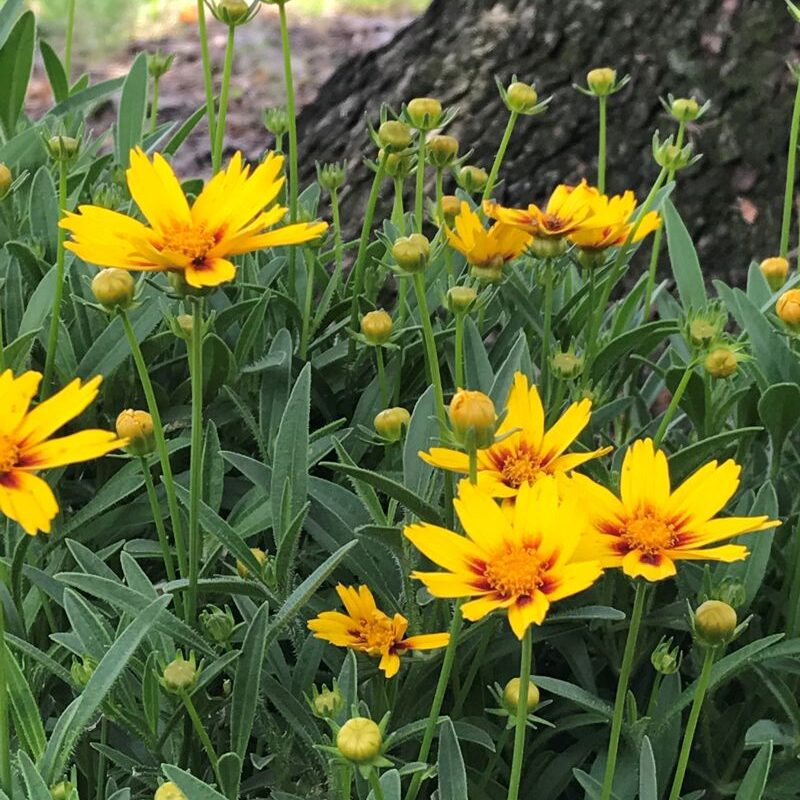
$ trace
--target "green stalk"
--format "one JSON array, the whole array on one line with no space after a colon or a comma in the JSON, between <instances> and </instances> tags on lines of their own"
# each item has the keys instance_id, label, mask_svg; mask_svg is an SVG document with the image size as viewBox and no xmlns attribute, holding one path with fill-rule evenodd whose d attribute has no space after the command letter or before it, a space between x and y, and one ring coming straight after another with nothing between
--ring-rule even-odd
<instances>
[{"instance_id":1,"label":"green stalk","mask_svg":"<svg viewBox=\"0 0 800 800\"><path fill-rule=\"evenodd\" d=\"M498 175L514 128L519 115L518 112L512 111L510 116L493 163L490 172L482 197L482 201L486 201L490 197L497 180Z\"/></svg>"},{"instance_id":2,"label":"green stalk","mask_svg":"<svg viewBox=\"0 0 800 800\"><path fill-rule=\"evenodd\" d=\"M375 346L376 356L376 361L382 406L385 410L389 405L389 400L390 396L386 379L383 351L381 346Z\"/></svg>"},{"instance_id":3,"label":"green stalk","mask_svg":"<svg viewBox=\"0 0 800 800\"><path fill-rule=\"evenodd\" d=\"M641 580L637 582L633 609L630 622L616 694L605 774L601 791L600 800L610 800L615 773L622 727L624 710L636 648L637 641L643 615L647 588L647 583Z\"/></svg>"},{"instance_id":4,"label":"green stalk","mask_svg":"<svg viewBox=\"0 0 800 800\"><path fill-rule=\"evenodd\" d=\"M403 180L401 178L393 178L394 191L393 208L392 207L391 221L398 230L399 235L405 236L404 224Z\"/></svg>"},{"instance_id":5,"label":"green stalk","mask_svg":"<svg viewBox=\"0 0 800 800\"><path fill-rule=\"evenodd\" d=\"M192 402L191 425L190 488L189 527L189 589L187 607L187 619L192 625L196 619L200 562L202 554L202 533L199 523L199 510L202 497L203 443L203 417L202 413L203 391L203 307L202 298L194 301L192 334L190 349Z\"/></svg>"},{"instance_id":6,"label":"green stalk","mask_svg":"<svg viewBox=\"0 0 800 800\"><path fill-rule=\"evenodd\" d=\"M465 370L464 355L464 320L465 314L461 312L455 313L455 386L456 390L465 388L465 378L464 374Z\"/></svg>"},{"instance_id":7,"label":"green stalk","mask_svg":"<svg viewBox=\"0 0 800 800\"><path fill-rule=\"evenodd\" d=\"M434 389L436 401L436 411L440 429L440 433L443 439L447 429L447 420L444 402L443 388L438 357L426 294L425 278L423 272L416 272L413 276L414 286L420 313L428 369Z\"/></svg>"},{"instance_id":8,"label":"green stalk","mask_svg":"<svg viewBox=\"0 0 800 800\"><path fill-rule=\"evenodd\" d=\"M181 691L180 696L197 735L210 761L218 786L222 787L218 766L218 758L208 734L187 691Z\"/></svg>"},{"instance_id":9,"label":"green stalk","mask_svg":"<svg viewBox=\"0 0 800 800\"><path fill-rule=\"evenodd\" d=\"M799 519L795 532L794 560L793 575L789 595L789 604L787 618L787 637L794 638L800 634L800 625L797 623L800 618L800 521Z\"/></svg>"},{"instance_id":10,"label":"green stalk","mask_svg":"<svg viewBox=\"0 0 800 800\"><path fill-rule=\"evenodd\" d=\"M68 0L67 13L66 38L65 45L64 68L68 84L71 80L72 57L76 4L76 0Z\"/></svg>"},{"instance_id":11,"label":"green stalk","mask_svg":"<svg viewBox=\"0 0 800 800\"><path fill-rule=\"evenodd\" d=\"M307 266L306 287L303 318L301 332L301 338L299 350L299 355L302 360L306 359L309 342L311 335L312 311L314 292L315 268L315 264L313 259L306 259Z\"/></svg>"},{"instance_id":12,"label":"green stalk","mask_svg":"<svg viewBox=\"0 0 800 800\"><path fill-rule=\"evenodd\" d=\"M0 600L0 787L10 799L12 791L11 766L11 751L9 719L9 699L7 682L8 670L6 663L7 655L5 640L5 608Z\"/></svg>"},{"instance_id":13,"label":"green stalk","mask_svg":"<svg viewBox=\"0 0 800 800\"><path fill-rule=\"evenodd\" d=\"M57 242L56 273L56 283L54 292L45 362L44 374L41 386L41 399L45 398L50 392L55 362L64 285L66 229L59 227ZM58 197L59 211L59 220L63 217L66 211L67 199L67 164L63 159L59 159L59 193Z\"/></svg>"},{"instance_id":14,"label":"green stalk","mask_svg":"<svg viewBox=\"0 0 800 800\"><path fill-rule=\"evenodd\" d=\"M176 575L174 566L155 486L152 477L149 465L146 458L142 457L140 460L145 482L148 497L156 528L168 579L173 582L176 578Z\"/></svg>"},{"instance_id":15,"label":"green stalk","mask_svg":"<svg viewBox=\"0 0 800 800\"><path fill-rule=\"evenodd\" d=\"M709 685L715 654L715 648L708 647L706 650L702 668L696 687L692 706L689 715L671 791L668 800L679 800L691 752L693 741L706 693Z\"/></svg>"},{"instance_id":16,"label":"green stalk","mask_svg":"<svg viewBox=\"0 0 800 800\"><path fill-rule=\"evenodd\" d=\"M228 31L221 88L219 112L215 128L214 144L212 151L212 170L214 174L220 171L226 130L226 121L229 99L235 41L236 25L228 25Z\"/></svg>"},{"instance_id":17,"label":"green stalk","mask_svg":"<svg viewBox=\"0 0 800 800\"><path fill-rule=\"evenodd\" d=\"M415 231L421 234L424 218L423 210L424 202L425 154L426 146L426 132L421 130L418 133L417 161L416 172L415 199Z\"/></svg>"},{"instance_id":18,"label":"green stalk","mask_svg":"<svg viewBox=\"0 0 800 800\"><path fill-rule=\"evenodd\" d=\"M332 280L336 280L341 289L342 274L343 272L343 248L341 224L339 197L337 188L333 188L330 195L331 199L332 218L334 238L334 272Z\"/></svg>"},{"instance_id":19,"label":"green stalk","mask_svg":"<svg viewBox=\"0 0 800 800\"><path fill-rule=\"evenodd\" d=\"M350 766L347 765L342 768L341 779L342 786L341 793L341 800L351 800L352 780L352 771Z\"/></svg>"},{"instance_id":20,"label":"green stalk","mask_svg":"<svg viewBox=\"0 0 800 800\"><path fill-rule=\"evenodd\" d=\"M554 284L554 275L551 260L547 259L544 266L544 278L545 282L544 291L544 323L542 343L542 359L540 367L541 381L541 386L544 398L549 396L549 375L551 350Z\"/></svg>"},{"instance_id":21,"label":"green stalk","mask_svg":"<svg viewBox=\"0 0 800 800\"><path fill-rule=\"evenodd\" d=\"M691 378L695 364L693 361L687 367L672 397L654 438L654 448L659 447L667 431L667 429L676 411Z\"/></svg>"},{"instance_id":22,"label":"green stalk","mask_svg":"<svg viewBox=\"0 0 800 800\"><path fill-rule=\"evenodd\" d=\"M159 104L160 80L156 75L153 79L153 95L151 103L151 112L149 129L151 134L155 132L157 125L158 108Z\"/></svg>"},{"instance_id":23,"label":"green stalk","mask_svg":"<svg viewBox=\"0 0 800 800\"><path fill-rule=\"evenodd\" d=\"M787 168L785 186L779 255L785 259L788 253L792 206L796 169L796 163L798 143L798 133L800 129L800 78L796 78L797 84L791 122L787 161Z\"/></svg>"},{"instance_id":24,"label":"green stalk","mask_svg":"<svg viewBox=\"0 0 800 800\"><path fill-rule=\"evenodd\" d=\"M198 25L206 102L206 113L209 132L210 144L213 154L216 126L216 118L212 71L209 49L204 0L197 0Z\"/></svg>"},{"instance_id":25,"label":"green stalk","mask_svg":"<svg viewBox=\"0 0 800 800\"><path fill-rule=\"evenodd\" d=\"M105 753L101 752L98 756L97 761L96 790L95 795L98 800L104 800L106 795L105 791L107 764L107 759ZM100 744L105 747L108 743L108 719L103 715L100 725Z\"/></svg>"},{"instance_id":26,"label":"green stalk","mask_svg":"<svg viewBox=\"0 0 800 800\"><path fill-rule=\"evenodd\" d=\"M521 644L520 677L520 688L517 706L512 765L507 800L518 800L524 755L524 751L527 716L527 699L531 668L532 654L532 634L530 626L526 632Z\"/></svg>"},{"instance_id":27,"label":"green stalk","mask_svg":"<svg viewBox=\"0 0 800 800\"><path fill-rule=\"evenodd\" d=\"M146 364L134 330L126 311L121 311L120 316L129 344L134 362L145 397L148 412L152 417L155 442L161 467L177 554L179 571L182 577L188 577L188 558L181 516L175 489L175 483L162 421L155 394Z\"/></svg>"},{"instance_id":28,"label":"green stalk","mask_svg":"<svg viewBox=\"0 0 800 800\"><path fill-rule=\"evenodd\" d=\"M598 106L599 110L598 121L598 167L597 188L601 193L605 193L606 177L607 136L607 95L602 95L598 97Z\"/></svg>"},{"instance_id":29,"label":"green stalk","mask_svg":"<svg viewBox=\"0 0 800 800\"><path fill-rule=\"evenodd\" d=\"M375 768L370 771L370 778L369 780L374 800L385 800L385 796L380 781L378 772Z\"/></svg>"}]
</instances>

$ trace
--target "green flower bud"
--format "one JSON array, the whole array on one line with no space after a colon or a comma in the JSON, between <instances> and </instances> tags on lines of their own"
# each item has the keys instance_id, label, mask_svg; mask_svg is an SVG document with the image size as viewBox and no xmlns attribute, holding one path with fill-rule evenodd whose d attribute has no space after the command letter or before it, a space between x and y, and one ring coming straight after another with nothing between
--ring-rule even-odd
<instances>
[{"instance_id":1,"label":"green flower bud","mask_svg":"<svg viewBox=\"0 0 800 800\"><path fill-rule=\"evenodd\" d=\"M694 614L693 623L694 631L697 638L704 645L711 647L717 647L727 644L733 638L738 622L736 612L731 606L724 602L717 600L707 600L698 607Z\"/></svg>"},{"instance_id":2,"label":"green flower bud","mask_svg":"<svg viewBox=\"0 0 800 800\"><path fill-rule=\"evenodd\" d=\"M467 312L473 305L477 297L477 290L471 287L465 286L455 286L448 289L447 296L448 306L452 314L458 314Z\"/></svg>"},{"instance_id":3,"label":"green flower bud","mask_svg":"<svg viewBox=\"0 0 800 800\"><path fill-rule=\"evenodd\" d=\"M421 234L416 233L406 237L398 237L392 247L392 255L398 266L402 271L411 274L425 270L430 256L430 244L427 238Z\"/></svg>"},{"instance_id":4,"label":"green flower bud","mask_svg":"<svg viewBox=\"0 0 800 800\"><path fill-rule=\"evenodd\" d=\"M397 442L402 438L403 432L407 428L410 423L411 415L407 410L401 407L394 407L392 408L384 409L375 416L373 424L376 431L382 438L388 442Z\"/></svg>"},{"instance_id":5,"label":"green flower bud","mask_svg":"<svg viewBox=\"0 0 800 800\"><path fill-rule=\"evenodd\" d=\"M153 78L157 80L164 76L173 64L175 58L174 54L165 55L159 49L154 53L147 55L147 64L149 75Z\"/></svg>"},{"instance_id":6,"label":"green flower bud","mask_svg":"<svg viewBox=\"0 0 800 800\"><path fill-rule=\"evenodd\" d=\"M699 103L693 96L689 98L677 98L672 101L670 109L672 115L678 122L686 122L695 120L699 116L701 109Z\"/></svg>"},{"instance_id":7,"label":"green flower bud","mask_svg":"<svg viewBox=\"0 0 800 800\"><path fill-rule=\"evenodd\" d=\"M586 77L587 84L592 93L599 97L606 96L612 93L616 85L616 71L609 67L603 67L590 70Z\"/></svg>"},{"instance_id":8,"label":"green flower bud","mask_svg":"<svg viewBox=\"0 0 800 800\"><path fill-rule=\"evenodd\" d=\"M281 137L287 133L289 129L289 116L286 108L282 107L266 108L262 117L265 128L277 138Z\"/></svg>"},{"instance_id":9,"label":"green flower bud","mask_svg":"<svg viewBox=\"0 0 800 800\"><path fill-rule=\"evenodd\" d=\"M408 118L413 127L422 131L427 131L438 127L442 117L443 111L441 103L436 99L425 97L413 98L407 105L406 109Z\"/></svg>"},{"instance_id":10,"label":"green flower bud","mask_svg":"<svg viewBox=\"0 0 800 800\"><path fill-rule=\"evenodd\" d=\"M245 0L219 0L213 10L214 16L220 21L230 26L237 26L247 22L253 17L250 13L250 4Z\"/></svg>"},{"instance_id":11,"label":"green flower bud","mask_svg":"<svg viewBox=\"0 0 800 800\"><path fill-rule=\"evenodd\" d=\"M344 707L344 698L335 680L334 679L333 690L328 689L325 685L318 691L315 686L313 689L314 695L312 701L312 707L315 715L322 719L330 719L336 717Z\"/></svg>"},{"instance_id":12,"label":"green flower bud","mask_svg":"<svg viewBox=\"0 0 800 800\"><path fill-rule=\"evenodd\" d=\"M121 412L116 419L116 430L118 437L129 440L126 449L131 455L139 457L148 455L155 451L155 437L153 421L151 416L147 411L129 409Z\"/></svg>"},{"instance_id":13,"label":"green flower bud","mask_svg":"<svg viewBox=\"0 0 800 800\"><path fill-rule=\"evenodd\" d=\"M77 686L82 689L86 686L98 664L96 660L85 654L81 660L73 659L70 669L70 675Z\"/></svg>"},{"instance_id":14,"label":"green flower bud","mask_svg":"<svg viewBox=\"0 0 800 800\"><path fill-rule=\"evenodd\" d=\"M564 380L572 379L582 374L584 365L584 358L578 355L571 350L555 353L550 360L554 375Z\"/></svg>"},{"instance_id":15,"label":"green flower bud","mask_svg":"<svg viewBox=\"0 0 800 800\"><path fill-rule=\"evenodd\" d=\"M362 317L361 322L361 331L368 343L372 345L380 345L388 342L392 332L393 324L391 316L385 311L381 309L369 312Z\"/></svg>"},{"instance_id":16,"label":"green flower bud","mask_svg":"<svg viewBox=\"0 0 800 800\"><path fill-rule=\"evenodd\" d=\"M662 638L651 654L651 663L654 669L659 673L663 675L673 674L679 670L682 659L682 652L679 647L672 647L672 639Z\"/></svg>"},{"instance_id":17,"label":"green flower bud","mask_svg":"<svg viewBox=\"0 0 800 800\"><path fill-rule=\"evenodd\" d=\"M451 165L457 159L459 148L459 142L455 137L447 135L436 135L429 138L427 142L427 151L428 159L432 166L442 169Z\"/></svg>"},{"instance_id":18,"label":"green flower bud","mask_svg":"<svg viewBox=\"0 0 800 800\"><path fill-rule=\"evenodd\" d=\"M317 170L318 180L321 186L330 194L336 191L344 185L346 172L342 163L337 162L321 165L317 165Z\"/></svg>"},{"instance_id":19,"label":"green flower bud","mask_svg":"<svg viewBox=\"0 0 800 800\"><path fill-rule=\"evenodd\" d=\"M74 790L73 786L69 781L63 780L49 787L52 800L70 800Z\"/></svg>"},{"instance_id":20,"label":"green flower bud","mask_svg":"<svg viewBox=\"0 0 800 800\"><path fill-rule=\"evenodd\" d=\"M168 691L176 694L190 691L194 686L197 680L199 673L196 664L194 653L190 654L189 660L185 660L180 652L178 652L175 659L166 666L163 671L161 681L162 686Z\"/></svg>"},{"instance_id":21,"label":"green flower bud","mask_svg":"<svg viewBox=\"0 0 800 800\"><path fill-rule=\"evenodd\" d=\"M538 101L538 94L533 86L520 81L516 81L509 85L506 91L506 98L508 107L513 111L517 113L526 114L534 110Z\"/></svg>"},{"instance_id":22,"label":"green flower bud","mask_svg":"<svg viewBox=\"0 0 800 800\"><path fill-rule=\"evenodd\" d=\"M383 122L378 130L378 138L382 147L388 152L405 150L410 146L412 139L412 134L410 128L402 122L395 120L388 120Z\"/></svg>"},{"instance_id":23,"label":"green flower bud","mask_svg":"<svg viewBox=\"0 0 800 800\"><path fill-rule=\"evenodd\" d=\"M91 289L96 300L109 311L124 310L129 308L133 305L135 296L135 280L129 271L116 268L106 268L97 273L92 280Z\"/></svg>"},{"instance_id":24,"label":"green flower bud","mask_svg":"<svg viewBox=\"0 0 800 800\"><path fill-rule=\"evenodd\" d=\"M520 678L516 677L508 681L503 691L502 700L506 711L512 716L516 715L518 706L521 688L521 682ZM538 687L529 679L527 689L527 711L530 712L540 703L540 693Z\"/></svg>"},{"instance_id":25,"label":"green flower bud","mask_svg":"<svg viewBox=\"0 0 800 800\"><path fill-rule=\"evenodd\" d=\"M457 182L462 189L471 194L481 193L485 188L488 181L488 173L482 168L471 165L463 166L458 172L457 177Z\"/></svg>"},{"instance_id":26,"label":"green flower bud","mask_svg":"<svg viewBox=\"0 0 800 800\"><path fill-rule=\"evenodd\" d=\"M227 643L230 639L236 626L234 618L230 608L226 606L224 611L218 607L213 605L208 605L200 614L200 622L206 634L214 641L219 644Z\"/></svg>"},{"instance_id":27,"label":"green flower bud","mask_svg":"<svg viewBox=\"0 0 800 800\"><path fill-rule=\"evenodd\" d=\"M707 354L704 360L704 368L713 378L720 379L725 379L733 375L738 369L739 359L735 350L729 346L722 345L715 348Z\"/></svg>"},{"instance_id":28,"label":"green flower bud","mask_svg":"<svg viewBox=\"0 0 800 800\"><path fill-rule=\"evenodd\" d=\"M356 717L347 721L338 732L336 740L336 746L343 758L355 764L361 765L369 763L380 756L383 740L380 728L373 720L363 717Z\"/></svg>"},{"instance_id":29,"label":"green flower bud","mask_svg":"<svg viewBox=\"0 0 800 800\"><path fill-rule=\"evenodd\" d=\"M47 148L52 158L57 161L69 162L74 159L78 152L79 148L79 143L76 138L67 136L57 135L49 138L47 142Z\"/></svg>"}]
</instances>

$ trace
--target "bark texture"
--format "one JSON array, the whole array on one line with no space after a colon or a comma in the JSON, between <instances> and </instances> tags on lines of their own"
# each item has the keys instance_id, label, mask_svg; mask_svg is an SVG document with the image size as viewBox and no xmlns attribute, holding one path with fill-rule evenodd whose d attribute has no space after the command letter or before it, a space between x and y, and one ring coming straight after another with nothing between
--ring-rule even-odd
<instances>
[{"instance_id":1,"label":"bark texture","mask_svg":"<svg viewBox=\"0 0 800 800\"><path fill-rule=\"evenodd\" d=\"M310 181L315 161L344 160L348 166L348 187L343 196L346 219L358 226L371 176L360 159L375 152L365 131L365 119L376 121L381 101L397 109L404 100L428 94L460 109L448 131L460 139L463 151L475 148L470 162L489 168L508 116L498 96L493 76L507 83L514 73L537 87L540 97L553 96L551 107L543 116L521 118L510 144L496 196L506 203L520 203L543 198L557 182L596 176L596 102L574 91L573 82L584 84L588 68L609 65L632 76L631 84L610 99L608 191L635 188L641 199L658 171L651 158L650 140L657 127L665 135L675 127L658 100L668 93L713 101L705 117L690 126L689 136L704 159L678 176L677 203L700 250L705 269L740 281L749 262L777 252L788 130L795 83L785 63L796 55L797 29L781 0L524 0L434 0L427 11L382 48L356 56L340 66L300 116L301 167ZM444 190L455 188L451 178Z\"/></svg>"}]
</instances>

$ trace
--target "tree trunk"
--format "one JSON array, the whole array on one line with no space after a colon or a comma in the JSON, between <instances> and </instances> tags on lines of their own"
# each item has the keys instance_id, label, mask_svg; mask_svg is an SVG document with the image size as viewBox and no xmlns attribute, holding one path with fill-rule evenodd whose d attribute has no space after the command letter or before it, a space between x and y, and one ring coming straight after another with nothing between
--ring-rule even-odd
<instances>
[{"instance_id":1,"label":"tree trunk","mask_svg":"<svg viewBox=\"0 0 800 800\"><path fill-rule=\"evenodd\" d=\"M609 100L609 192L633 188L642 199L657 173L649 145L655 128L667 136L676 126L658 101L668 93L711 100L713 106L701 120L690 125L689 136L704 159L679 175L676 202L696 241L706 270L741 281L749 262L777 252L788 131L794 84L786 65L797 41L796 27L780 0L680 0L668 4L622 0L434 0L426 13L398 34L388 45L344 62L299 117L303 178L312 179L314 161L344 160L348 167L348 187L343 195L345 217L354 228L359 224L371 176L360 160L375 153L366 133L365 120L376 122L383 101L396 110L414 96L433 96L460 109L448 132L459 138L463 152L474 147L471 162L489 169L508 117L496 90L494 75L507 84L514 74L536 86L541 97L554 96L549 110L541 116L520 118L504 162L496 198L510 204L541 200L558 182L573 182L584 176L593 182L596 168L596 102L574 91L572 83L585 84L586 70L608 65L632 76L631 84ZM455 189L452 177L444 191Z\"/></svg>"}]
</instances>

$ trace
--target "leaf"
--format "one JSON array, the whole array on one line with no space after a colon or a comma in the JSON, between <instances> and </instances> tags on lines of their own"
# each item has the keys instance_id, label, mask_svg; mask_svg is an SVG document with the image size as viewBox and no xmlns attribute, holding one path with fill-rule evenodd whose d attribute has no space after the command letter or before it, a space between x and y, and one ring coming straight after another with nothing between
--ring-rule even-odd
<instances>
[{"instance_id":1,"label":"leaf","mask_svg":"<svg viewBox=\"0 0 800 800\"><path fill-rule=\"evenodd\" d=\"M779 459L786 439L789 434L797 425L800 420L800 387L795 383L777 383L769 386L760 398L758 405L759 416L769 434L773 450L773 462Z\"/></svg>"},{"instance_id":2,"label":"leaf","mask_svg":"<svg viewBox=\"0 0 800 800\"><path fill-rule=\"evenodd\" d=\"M766 742L760 749L750 765L735 796L735 800L761 800L764 796L771 763L773 748L772 742Z\"/></svg>"},{"instance_id":3,"label":"leaf","mask_svg":"<svg viewBox=\"0 0 800 800\"><path fill-rule=\"evenodd\" d=\"M119 107L116 134L116 151L117 161L122 168L127 168L130 163L130 151L136 147L141 146L147 102L148 81L147 56L146 52L141 52L135 60L123 84Z\"/></svg>"},{"instance_id":4,"label":"leaf","mask_svg":"<svg viewBox=\"0 0 800 800\"><path fill-rule=\"evenodd\" d=\"M664 201L662 212L666 230L669 255L673 273L684 309L701 309L708 303L703 276L696 251L688 231L670 199Z\"/></svg>"},{"instance_id":5,"label":"leaf","mask_svg":"<svg viewBox=\"0 0 800 800\"><path fill-rule=\"evenodd\" d=\"M400 800L401 796L401 781L400 774L397 769L392 769L381 774L379 780L383 795L383 800ZM375 800L374 792L371 791L366 800ZM444 796L440 794L440 800L443 800ZM466 793L461 798L467 798Z\"/></svg>"},{"instance_id":6,"label":"leaf","mask_svg":"<svg viewBox=\"0 0 800 800\"><path fill-rule=\"evenodd\" d=\"M55 261L57 247L59 210L58 205L58 195L48 166L42 166L36 173L33 179L30 192L29 207L29 217L33 238L44 247L44 257L51 263Z\"/></svg>"},{"instance_id":7,"label":"leaf","mask_svg":"<svg viewBox=\"0 0 800 800\"><path fill-rule=\"evenodd\" d=\"M435 414L435 400L433 387L429 386L418 399L414 407L403 446L403 475L405 487L420 496L430 484L434 469L419 457L419 452L428 450L439 442L439 429Z\"/></svg>"},{"instance_id":8,"label":"leaf","mask_svg":"<svg viewBox=\"0 0 800 800\"><path fill-rule=\"evenodd\" d=\"M192 800L227 800L227 798L205 783L196 778L189 773L172 765L162 764L162 770L165 775L170 781L174 782L187 798L192 798Z\"/></svg>"},{"instance_id":9,"label":"leaf","mask_svg":"<svg viewBox=\"0 0 800 800\"><path fill-rule=\"evenodd\" d=\"M439 738L438 765L438 786L439 800L463 800L468 797L466 772L463 757L452 721L448 718L441 727Z\"/></svg>"},{"instance_id":10,"label":"leaf","mask_svg":"<svg viewBox=\"0 0 800 800\"><path fill-rule=\"evenodd\" d=\"M6 676L13 723L21 746L34 759L38 760L44 752L46 745L46 737L41 715L28 683L15 657L6 648Z\"/></svg>"},{"instance_id":11,"label":"leaf","mask_svg":"<svg viewBox=\"0 0 800 800\"><path fill-rule=\"evenodd\" d=\"M634 354L644 356L648 354L659 344L670 335L678 332L679 328L676 320L658 320L641 325L637 328L626 332L614 338L600 350L591 369L593 379L598 380L602 378L613 368L629 355Z\"/></svg>"},{"instance_id":12,"label":"leaf","mask_svg":"<svg viewBox=\"0 0 800 800\"><path fill-rule=\"evenodd\" d=\"M41 40L39 46L47 75L56 102L61 102L67 99L69 95L69 83L62 63L58 55L48 42Z\"/></svg>"},{"instance_id":13,"label":"leaf","mask_svg":"<svg viewBox=\"0 0 800 800\"><path fill-rule=\"evenodd\" d=\"M643 737L640 753L639 770L639 800L659 800L657 775L656 770L656 764L652 747L650 740L647 736Z\"/></svg>"},{"instance_id":14,"label":"leaf","mask_svg":"<svg viewBox=\"0 0 800 800\"><path fill-rule=\"evenodd\" d=\"M53 800L48 785L39 773L27 753L20 751L18 758L26 791L26 800Z\"/></svg>"},{"instance_id":15,"label":"leaf","mask_svg":"<svg viewBox=\"0 0 800 800\"><path fill-rule=\"evenodd\" d=\"M16 131L17 120L23 108L28 85L31 76L34 58L36 22L33 12L27 10L17 21L0 50L0 117L0 122L6 135L6 139L10 139Z\"/></svg>"},{"instance_id":16,"label":"leaf","mask_svg":"<svg viewBox=\"0 0 800 800\"><path fill-rule=\"evenodd\" d=\"M53 116L60 117L79 110L93 103L102 101L119 89L127 79L124 75L100 83L73 93L70 97L54 106L47 114Z\"/></svg>"},{"instance_id":17,"label":"leaf","mask_svg":"<svg viewBox=\"0 0 800 800\"><path fill-rule=\"evenodd\" d=\"M759 427L745 427L723 432L697 442L674 453L668 458L671 475L674 481L682 480L695 470L712 458L720 459L725 448L738 446L748 437L756 435L763 430Z\"/></svg>"},{"instance_id":18,"label":"leaf","mask_svg":"<svg viewBox=\"0 0 800 800\"><path fill-rule=\"evenodd\" d=\"M492 384L494 375L483 341L476 325L471 316L466 316L464 332L464 375L466 383L466 388L488 392Z\"/></svg>"},{"instance_id":19,"label":"leaf","mask_svg":"<svg viewBox=\"0 0 800 800\"><path fill-rule=\"evenodd\" d=\"M535 676L533 680L539 688L569 700L589 711L595 712L611 720L613 713L612 706L596 696L576 685L562 680L545 676Z\"/></svg>"}]
</instances>

